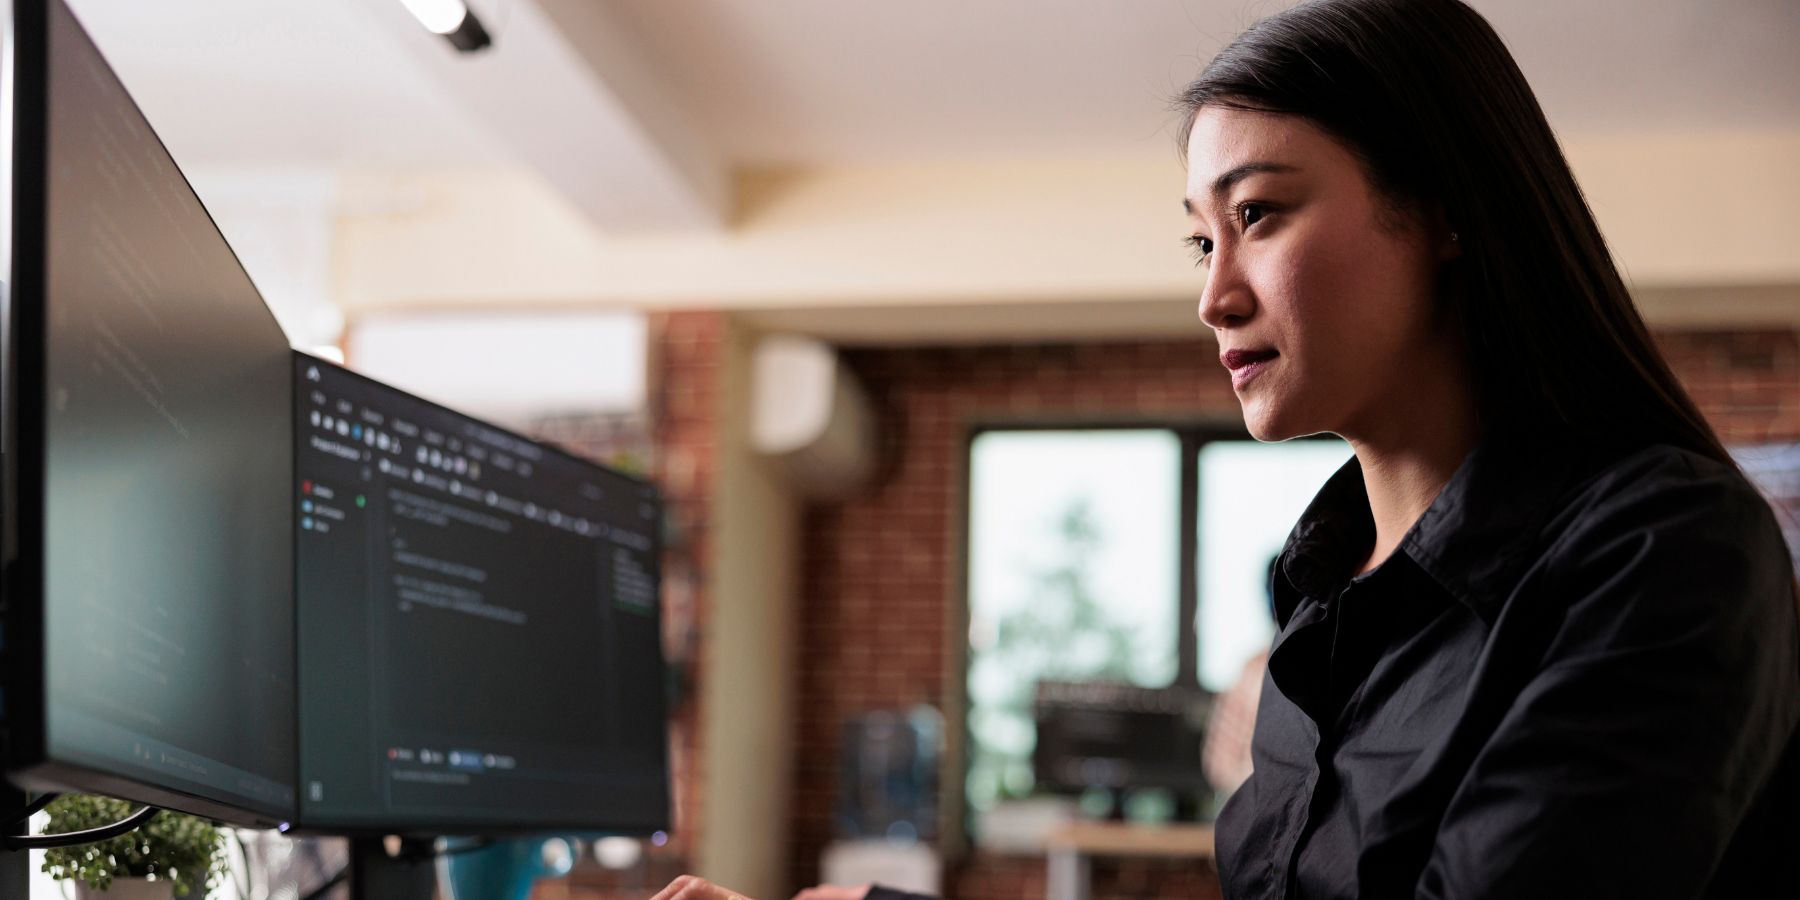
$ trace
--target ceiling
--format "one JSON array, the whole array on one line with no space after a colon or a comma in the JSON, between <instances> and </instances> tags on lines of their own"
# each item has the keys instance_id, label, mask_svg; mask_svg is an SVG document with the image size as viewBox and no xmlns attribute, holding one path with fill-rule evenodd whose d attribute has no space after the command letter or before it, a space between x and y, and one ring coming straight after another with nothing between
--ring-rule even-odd
<instances>
[{"instance_id":1,"label":"ceiling","mask_svg":"<svg viewBox=\"0 0 1800 900\"><path fill-rule=\"evenodd\" d=\"M363 4L388 0L66 0L182 165L346 167L430 162L471 163L499 162L504 158L489 135L411 60L395 51L385 34L372 27Z\"/></svg>"},{"instance_id":2,"label":"ceiling","mask_svg":"<svg viewBox=\"0 0 1800 900\"><path fill-rule=\"evenodd\" d=\"M729 158L749 162L841 162L883 158L1168 152L1168 102L1226 41L1260 16L1290 4L1263 0L1001 0L892 3L826 0L618 0L619 15L652 49L667 76ZM1800 128L1800 9L1793 0L1569 0L1475 0L1513 49L1556 126L1564 132Z\"/></svg>"},{"instance_id":3,"label":"ceiling","mask_svg":"<svg viewBox=\"0 0 1800 900\"><path fill-rule=\"evenodd\" d=\"M1232 33L1283 3L1250 0L1008 0L475 0L500 47L522 3L541 6L577 53L602 61L625 43L638 52L633 78L657 82L659 104L681 107L691 127L683 133L726 166L843 165L902 160L1171 154L1167 100ZM504 162L515 155L518 134L504 135L400 42L436 38L398 34L381 0L68 0L180 160L192 164L324 166L455 165ZM1800 15L1794 0L1591 0L1476 0L1508 41L1562 135L1800 128Z\"/></svg>"}]
</instances>

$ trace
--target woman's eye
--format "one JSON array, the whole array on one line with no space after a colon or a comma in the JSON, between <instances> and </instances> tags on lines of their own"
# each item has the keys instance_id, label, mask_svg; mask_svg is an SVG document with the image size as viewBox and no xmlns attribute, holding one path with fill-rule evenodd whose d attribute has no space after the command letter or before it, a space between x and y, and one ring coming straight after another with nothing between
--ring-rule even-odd
<instances>
[{"instance_id":1,"label":"woman's eye","mask_svg":"<svg viewBox=\"0 0 1800 900\"><path fill-rule=\"evenodd\" d=\"M1196 265L1205 264L1213 251L1214 244L1212 239L1195 235L1185 239L1185 243L1189 245Z\"/></svg>"},{"instance_id":2,"label":"woman's eye","mask_svg":"<svg viewBox=\"0 0 1800 900\"><path fill-rule=\"evenodd\" d=\"M1263 205L1256 203L1244 203L1239 206L1239 217L1245 227L1252 226L1266 214L1266 210Z\"/></svg>"}]
</instances>

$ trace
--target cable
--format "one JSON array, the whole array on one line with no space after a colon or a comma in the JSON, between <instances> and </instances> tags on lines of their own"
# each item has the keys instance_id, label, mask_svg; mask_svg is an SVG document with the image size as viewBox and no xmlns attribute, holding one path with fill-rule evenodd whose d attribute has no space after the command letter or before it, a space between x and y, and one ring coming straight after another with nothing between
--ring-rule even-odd
<instances>
[{"instance_id":1,"label":"cable","mask_svg":"<svg viewBox=\"0 0 1800 900\"><path fill-rule=\"evenodd\" d=\"M346 866L309 893L299 898L299 900L321 900L333 889L347 880L350 873L350 868Z\"/></svg>"},{"instance_id":2,"label":"cable","mask_svg":"<svg viewBox=\"0 0 1800 900\"><path fill-rule=\"evenodd\" d=\"M248 843L239 829L229 829L228 832L236 845L243 863L241 870L235 864L229 867L233 883L236 888L240 900L250 900L250 896L254 891L254 886L250 881L252 868Z\"/></svg>"},{"instance_id":3,"label":"cable","mask_svg":"<svg viewBox=\"0 0 1800 900\"><path fill-rule=\"evenodd\" d=\"M156 807L145 806L124 819L110 825L79 831L50 835L7 835L0 841L7 849L46 849L73 846L101 841L128 833L151 819L162 810Z\"/></svg>"},{"instance_id":4,"label":"cable","mask_svg":"<svg viewBox=\"0 0 1800 900\"><path fill-rule=\"evenodd\" d=\"M55 799L61 795L57 793L52 792L42 794L27 804L22 811L7 820L8 825L16 825L25 822Z\"/></svg>"}]
</instances>

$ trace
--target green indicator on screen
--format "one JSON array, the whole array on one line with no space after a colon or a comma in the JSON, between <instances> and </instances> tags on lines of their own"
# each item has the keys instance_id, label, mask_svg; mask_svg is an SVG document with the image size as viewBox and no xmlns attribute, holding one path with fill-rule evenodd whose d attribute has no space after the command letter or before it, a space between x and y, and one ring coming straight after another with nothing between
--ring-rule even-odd
<instances>
[{"instance_id":1,"label":"green indicator on screen","mask_svg":"<svg viewBox=\"0 0 1800 900\"><path fill-rule=\"evenodd\" d=\"M366 506L366 501L364 495L358 494L355 499L355 502L358 508L362 508Z\"/></svg>"}]
</instances>

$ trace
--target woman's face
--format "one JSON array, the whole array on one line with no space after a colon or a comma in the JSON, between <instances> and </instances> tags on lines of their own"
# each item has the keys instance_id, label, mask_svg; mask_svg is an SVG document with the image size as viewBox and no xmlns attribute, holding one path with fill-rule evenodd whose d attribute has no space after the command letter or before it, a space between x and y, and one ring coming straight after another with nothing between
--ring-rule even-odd
<instances>
[{"instance_id":1,"label":"woman's face","mask_svg":"<svg viewBox=\"0 0 1800 900\"><path fill-rule=\"evenodd\" d=\"M1199 317L1214 330L1251 434L1265 442L1330 431L1356 441L1405 426L1405 412L1420 386L1455 369L1456 355L1435 301L1437 268L1456 251L1448 233L1394 208L1370 181L1361 162L1339 142L1303 118L1206 106L1199 113L1189 142L1186 196L1192 245L1207 274L1199 305Z\"/></svg>"}]
</instances>

